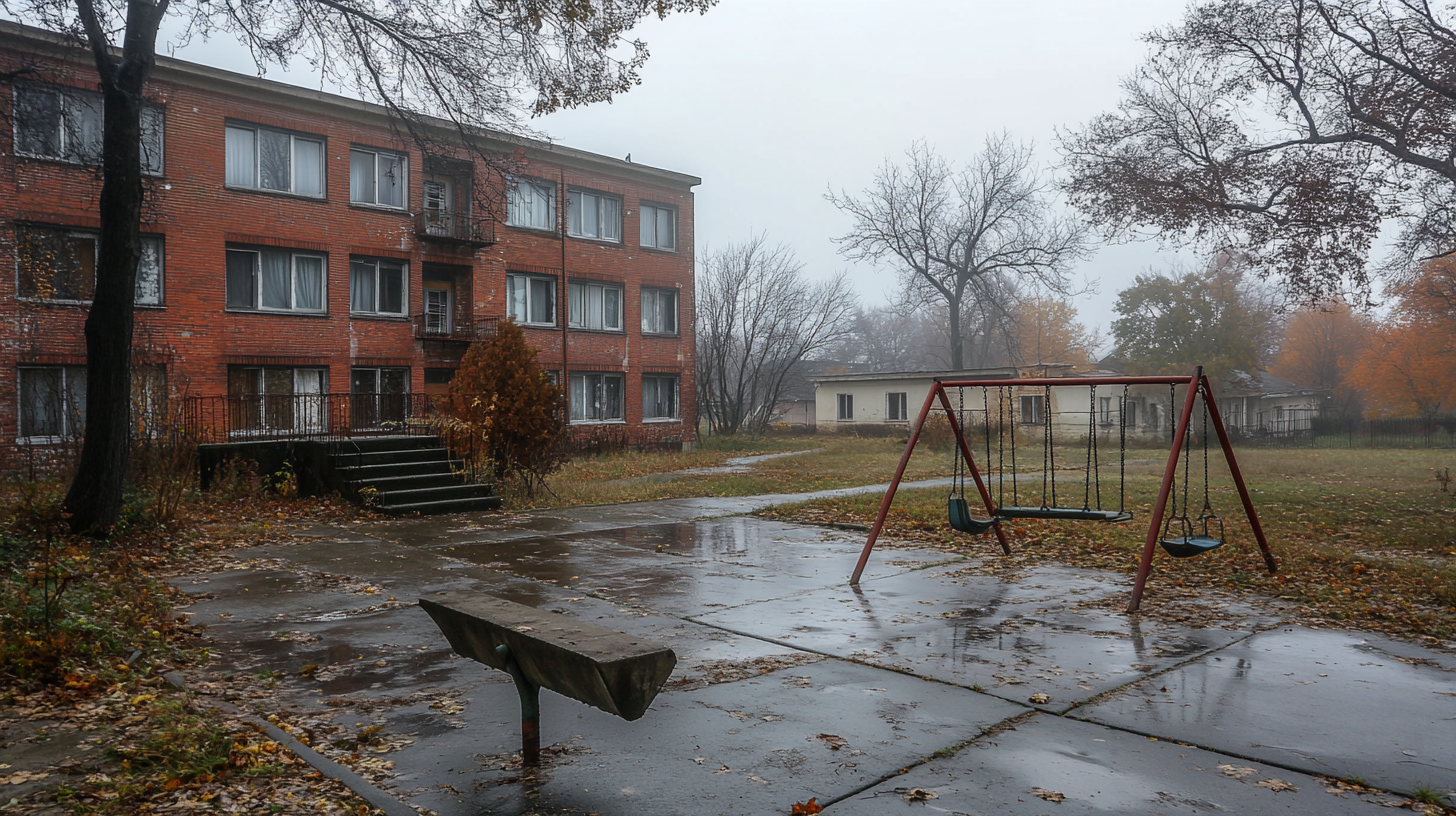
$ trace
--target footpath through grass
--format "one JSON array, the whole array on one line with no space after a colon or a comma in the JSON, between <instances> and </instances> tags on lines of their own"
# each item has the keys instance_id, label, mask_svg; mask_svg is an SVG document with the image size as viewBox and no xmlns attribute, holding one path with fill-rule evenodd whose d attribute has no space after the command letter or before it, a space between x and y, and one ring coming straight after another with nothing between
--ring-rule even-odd
<instances>
[{"instance_id":1,"label":"footpath through grass","mask_svg":"<svg viewBox=\"0 0 1456 816\"><path fill-rule=\"evenodd\" d=\"M1272 578L1266 572L1221 455L1211 455L1211 504L1226 523L1227 546L1199 557L1176 561L1159 550L1145 608L1156 607L1159 592L1216 589L1274 603L1311 624L1374 630L1437 641L1456 649L1456 493L1444 491L1435 474L1456 461L1452 451L1372 450L1280 450L1245 448L1236 452L1264 528L1281 568ZM992 534L977 538L950 531L946 517L946 490L906 490L897 495L881 541L891 548L898 541L990 556L989 568L1013 570L1028 564L1055 561L1078 566L1135 573L1167 450L1130 452L1141 461L1127 468L1127 505L1137 516L1129 523L1017 521L1007 524L1015 556L1002 560ZM770 508L764 515L801 522L870 525L882 496L869 495ZM1084 477L1080 466L1058 471L1059 494L1080 506ZM1041 504L1041 476L1026 473L1019 489L1022 504ZM1116 466L1102 470L1104 506L1116 506ZM1202 507L1201 460L1193 460L1192 516ZM863 481L872 481L889 471L865 471Z\"/></svg>"}]
</instances>

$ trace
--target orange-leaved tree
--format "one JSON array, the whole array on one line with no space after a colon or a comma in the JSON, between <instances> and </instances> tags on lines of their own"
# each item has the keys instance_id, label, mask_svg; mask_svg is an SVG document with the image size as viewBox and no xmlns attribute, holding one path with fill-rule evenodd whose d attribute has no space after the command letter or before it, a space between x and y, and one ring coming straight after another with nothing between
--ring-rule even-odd
<instances>
[{"instance_id":1,"label":"orange-leaved tree","mask_svg":"<svg viewBox=\"0 0 1456 816\"><path fill-rule=\"evenodd\" d=\"M528 346L522 329L511 320L504 320L490 338L473 344L465 355L441 407L446 417L441 430L448 444L457 451L472 450L498 480L511 481L528 496L545 485L544 478L566 461L566 432L561 391L536 364L537 351Z\"/></svg>"},{"instance_id":2,"label":"orange-leaved tree","mask_svg":"<svg viewBox=\"0 0 1456 816\"><path fill-rule=\"evenodd\" d=\"M1394 416L1421 416L1429 419L1440 413L1451 412L1456 403L1456 259L1448 258L1426 264L1421 273L1395 290L1399 301L1387 321L1378 329L1352 374L1364 381L1375 413Z\"/></svg>"},{"instance_id":3,"label":"orange-leaved tree","mask_svg":"<svg viewBox=\"0 0 1456 816\"><path fill-rule=\"evenodd\" d=\"M1092 354L1100 342L1096 332L1089 330L1077 318L1077 309L1067 299L1053 296L1034 296L1020 301L1015 307L1012 326L1012 340L1015 362L1026 365L1041 363L1069 363L1081 368L1089 367Z\"/></svg>"},{"instance_id":4,"label":"orange-leaved tree","mask_svg":"<svg viewBox=\"0 0 1456 816\"><path fill-rule=\"evenodd\" d=\"M1343 299L1336 299L1323 305L1298 311L1289 318L1278 354L1268 369L1271 374L1295 383L1329 390L1331 394L1330 414L1358 418L1363 410L1369 385L1368 380L1352 376L1357 363L1374 336L1376 326L1369 316L1355 310Z\"/></svg>"}]
</instances>

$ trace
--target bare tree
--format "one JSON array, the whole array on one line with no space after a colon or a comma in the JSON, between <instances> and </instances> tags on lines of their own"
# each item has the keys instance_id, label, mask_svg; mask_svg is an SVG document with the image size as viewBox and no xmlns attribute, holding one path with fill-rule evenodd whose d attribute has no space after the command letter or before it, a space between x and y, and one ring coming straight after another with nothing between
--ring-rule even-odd
<instances>
[{"instance_id":1,"label":"bare tree","mask_svg":"<svg viewBox=\"0 0 1456 816\"><path fill-rule=\"evenodd\" d=\"M1387 270L1410 274L1422 259L1456 254L1456 14L1456 6L1419 0L1223 0L1192 5L1181 24L1147 34L1152 54L1125 83L1119 110L1101 115L1060 141L1072 177L1066 188L1072 201L1113 237L1148 229L1166 239L1242 251L1261 275L1281 274L1297 299L1316 304L1338 296L1347 284L1361 297L1369 293L1368 257L1384 222L1395 217L1404 227Z\"/></svg>"},{"instance_id":2,"label":"bare tree","mask_svg":"<svg viewBox=\"0 0 1456 816\"><path fill-rule=\"evenodd\" d=\"M951 368L965 368L963 317L968 304L991 302L1010 281L1029 283L1065 294L1069 265L1087 254L1086 232L1081 225L1053 211L1049 187L1033 161L1032 149L1004 134L988 137L982 152L959 170L922 141L908 148L904 166L886 160L869 188L857 197L830 191L825 198L855 219L853 229L838 240L847 259L893 263L908 289L923 302L943 302L947 308Z\"/></svg>"},{"instance_id":3,"label":"bare tree","mask_svg":"<svg viewBox=\"0 0 1456 816\"><path fill-rule=\"evenodd\" d=\"M179 18L187 36L234 35L247 45L260 69L305 58L326 80L388 108L408 133L423 139L433 125L453 126L466 139L488 128L520 130L520 117L609 99L635 85L647 54L645 44L624 37L645 16L708 9L716 0L444 0L417 3L371 0L0 0L0 11L47 28L88 49L98 73L104 104L101 152L100 236L94 295L85 330L88 351L87 426L78 469L65 503L74 530L103 532L118 519L130 447L129 406L135 277L142 250L140 223L146 183L142 171L142 116L146 87L154 67L159 26L168 17Z\"/></svg>"},{"instance_id":4,"label":"bare tree","mask_svg":"<svg viewBox=\"0 0 1456 816\"><path fill-rule=\"evenodd\" d=\"M787 245L769 246L763 234L706 254L701 260L697 284L697 384L700 415L707 418L713 433L758 432L767 425L793 365L831 347L851 330L857 299L844 272L818 284L805 280L802 265Z\"/></svg>"}]
</instances>

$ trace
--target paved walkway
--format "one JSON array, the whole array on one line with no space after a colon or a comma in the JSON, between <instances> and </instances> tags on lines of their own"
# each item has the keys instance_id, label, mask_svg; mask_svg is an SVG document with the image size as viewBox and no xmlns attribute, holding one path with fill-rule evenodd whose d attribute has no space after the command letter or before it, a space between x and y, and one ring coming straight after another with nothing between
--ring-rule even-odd
<instances>
[{"instance_id":1,"label":"paved walkway","mask_svg":"<svg viewBox=\"0 0 1456 816\"><path fill-rule=\"evenodd\" d=\"M1383 638L1294 627L1230 603L1234 623L1205 627L1119 613L1129 588L1126 577L1048 565L1008 583L932 551L877 551L859 590L847 584L863 535L732 515L799 496L665 501L541 513L509 520L489 515L376 522L319 530L311 543L240 553L239 569L181 580L184 590L211 593L188 610L209 624L225 669L287 671L279 692L310 722L382 726L394 767L385 788L405 802L444 814L782 814L813 797L831 814L1377 813L1419 791L1456 797L1456 658ZM518 702L506 675L454 656L414 599L459 589L485 592L664 642L679 655L679 667L647 716L631 724L550 693L543 694L543 744L554 746L540 775L523 777L511 754L519 748ZM1329 778L1354 778L1388 793L1342 789Z\"/></svg>"}]
</instances>

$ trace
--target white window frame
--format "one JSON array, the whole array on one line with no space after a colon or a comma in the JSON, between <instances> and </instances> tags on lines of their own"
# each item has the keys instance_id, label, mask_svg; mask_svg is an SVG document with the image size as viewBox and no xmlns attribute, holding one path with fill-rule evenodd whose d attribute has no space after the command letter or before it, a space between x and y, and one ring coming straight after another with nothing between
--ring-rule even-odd
<instances>
[{"instance_id":1,"label":"white window frame","mask_svg":"<svg viewBox=\"0 0 1456 816\"><path fill-rule=\"evenodd\" d=\"M646 248L672 252L677 252L678 212L676 207L645 202L639 204L639 245ZM663 241L663 217L666 217L668 237L667 242Z\"/></svg>"},{"instance_id":2,"label":"white window frame","mask_svg":"<svg viewBox=\"0 0 1456 816\"><path fill-rule=\"evenodd\" d=\"M557 302L556 279L552 277L525 273L511 272L507 274L506 313L521 325L553 327L557 325ZM529 319L536 301L535 287L530 286L531 282L546 282L549 287L550 305L544 310L551 316L549 322L533 321ZM517 300L524 308L517 313Z\"/></svg>"},{"instance_id":3,"label":"white window frame","mask_svg":"<svg viewBox=\"0 0 1456 816\"><path fill-rule=\"evenodd\" d=\"M675 374L649 374L642 375L643 400L642 409L644 422L681 421L680 391L680 377ZM664 395L668 398L669 412L664 414L649 413L649 406L655 406L662 403Z\"/></svg>"},{"instance_id":4,"label":"white window frame","mask_svg":"<svg viewBox=\"0 0 1456 816\"><path fill-rule=\"evenodd\" d=\"M13 143L17 155L89 166L99 166L101 157L104 100L100 93L76 88L30 83L18 83L14 86L13 105L14 120ZM141 113L142 145L141 165L143 173L150 176L162 176L164 169L165 110L158 105L144 104ZM36 125L25 118L24 98L43 94L53 96L57 110L56 132L42 135L56 146L54 152L25 150L26 143L32 141L24 132Z\"/></svg>"},{"instance_id":5,"label":"white window frame","mask_svg":"<svg viewBox=\"0 0 1456 816\"><path fill-rule=\"evenodd\" d=\"M251 180L248 184L234 181L233 166L225 154L224 187L317 199L327 199L327 145L324 137L310 134L303 134L281 129L240 123L228 122L225 126L225 142L227 131L246 131L252 134ZM265 133L280 134L289 137L289 186L287 190L261 186L261 135ZM298 165L298 143L310 143L318 146L319 160L318 193L299 192Z\"/></svg>"},{"instance_id":6,"label":"white window frame","mask_svg":"<svg viewBox=\"0 0 1456 816\"><path fill-rule=\"evenodd\" d=\"M405 210L409 203L409 168L408 155L397 151L351 146L350 151L350 204L396 210ZM402 177L398 185L399 191L399 204L381 202L380 192L385 188L381 185L381 176L387 175L389 171L380 172L380 157L391 158L398 162L399 172ZM369 179L373 192L373 200L356 196L355 156L368 158L372 175Z\"/></svg>"},{"instance_id":7,"label":"white window frame","mask_svg":"<svg viewBox=\"0 0 1456 816\"><path fill-rule=\"evenodd\" d=\"M679 335L678 292L675 288L651 287L643 286L641 290L641 329L642 333L669 336ZM670 315L672 325L669 329L663 325L663 315ZM663 309L664 302L670 302L670 309Z\"/></svg>"},{"instance_id":8,"label":"white window frame","mask_svg":"<svg viewBox=\"0 0 1456 816\"><path fill-rule=\"evenodd\" d=\"M165 238L159 235L143 234L141 238L142 244L142 254L138 265L134 305L146 307L161 307L165 305ZM32 231L58 234L67 238L83 238L91 240L93 245L93 273L99 262L100 235L98 231L24 224L19 226L19 231ZM90 298L60 298L22 293L22 273L25 261L19 248L24 242L18 239L16 257L16 297L21 300L74 304L86 304L92 302ZM155 299L142 297L142 288L146 282L143 276L150 258L153 262L155 285ZM91 289L93 295L95 283L93 279Z\"/></svg>"},{"instance_id":9,"label":"white window frame","mask_svg":"<svg viewBox=\"0 0 1456 816\"><path fill-rule=\"evenodd\" d=\"M568 287L568 327L576 329L617 332L624 331L623 311L625 286L619 284L584 282L569 282ZM616 309L611 308L614 300Z\"/></svg>"},{"instance_id":10,"label":"white window frame","mask_svg":"<svg viewBox=\"0 0 1456 816\"><path fill-rule=\"evenodd\" d=\"M400 318L409 316L409 293L410 287L409 264L402 260L383 258L361 257L350 257L350 288L349 301L351 314L382 317L395 317ZM373 297L374 309L365 309L356 307L356 266L362 271L365 267L372 267L374 288ZM380 305L383 301L385 281L384 270L386 266L397 267L400 281L400 308L396 311L383 310Z\"/></svg>"},{"instance_id":11,"label":"white window frame","mask_svg":"<svg viewBox=\"0 0 1456 816\"><path fill-rule=\"evenodd\" d=\"M625 377L622 373L608 372L573 372L570 376L570 424L605 424L625 422ZM602 416L613 407L608 404L608 381L614 381L617 385L618 404L615 406L617 416ZM592 405L597 416L586 416L588 388L593 398Z\"/></svg>"},{"instance_id":12,"label":"white window frame","mask_svg":"<svg viewBox=\"0 0 1456 816\"><path fill-rule=\"evenodd\" d=\"M23 364L16 367L17 410L16 414L17 442L21 444L39 445L52 444L79 437L85 424L85 397L86 369L85 365L41 365ZM61 376L59 393L52 396L61 403L54 409L59 411L60 434L28 434L22 424L25 418L25 407L29 396L24 371L51 371L58 370ZM70 381L76 377L80 377L82 392L77 394ZM83 427L71 427L78 424Z\"/></svg>"},{"instance_id":13,"label":"white window frame","mask_svg":"<svg viewBox=\"0 0 1456 816\"><path fill-rule=\"evenodd\" d=\"M568 236L615 243L622 243L622 201L621 196L581 189L568 189ZM586 232L582 224L584 212L593 212L596 226L595 232Z\"/></svg>"},{"instance_id":14,"label":"white window frame","mask_svg":"<svg viewBox=\"0 0 1456 816\"><path fill-rule=\"evenodd\" d=\"M517 179L507 183L507 225L515 227L552 232L556 230L556 184L526 179ZM544 200L544 207L538 207L538 202Z\"/></svg>"},{"instance_id":15,"label":"white window frame","mask_svg":"<svg viewBox=\"0 0 1456 816\"><path fill-rule=\"evenodd\" d=\"M1099 397L1099 424L1104 425L1113 425L1113 397L1107 397Z\"/></svg>"},{"instance_id":16,"label":"white window frame","mask_svg":"<svg viewBox=\"0 0 1456 816\"><path fill-rule=\"evenodd\" d=\"M836 396L836 421L853 421L854 417L853 400L853 394L847 393L838 393Z\"/></svg>"},{"instance_id":17,"label":"white window frame","mask_svg":"<svg viewBox=\"0 0 1456 816\"><path fill-rule=\"evenodd\" d=\"M908 392L886 392L886 413L887 421L896 422L903 422L908 421Z\"/></svg>"},{"instance_id":18,"label":"white window frame","mask_svg":"<svg viewBox=\"0 0 1456 816\"><path fill-rule=\"evenodd\" d=\"M261 247L226 247L230 257L232 253L247 253L253 255L252 278L252 306L233 305L230 298L231 291L227 277L230 273L225 262L225 310L233 312L259 312L279 314L326 314L328 305L328 256L323 253L290 250L285 248ZM261 265L263 253L287 253L289 262L289 308L264 307L262 293L263 278ZM320 307L316 309L297 308L298 262L301 258L317 259L321 266L319 299Z\"/></svg>"}]
</instances>

